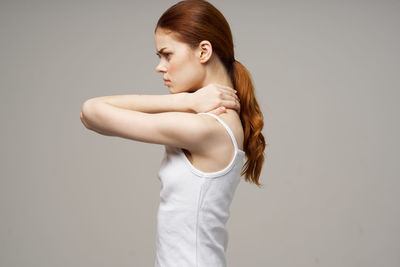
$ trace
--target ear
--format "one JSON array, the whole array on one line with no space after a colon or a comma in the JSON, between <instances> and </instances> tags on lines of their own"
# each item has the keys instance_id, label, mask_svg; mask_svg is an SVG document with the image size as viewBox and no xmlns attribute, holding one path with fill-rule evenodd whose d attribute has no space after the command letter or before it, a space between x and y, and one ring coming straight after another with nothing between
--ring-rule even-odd
<instances>
[{"instance_id":1,"label":"ear","mask_svg":"<svg viewBox=\"0 0 400 267\"><path fill-rule=\"evenodd\" d=\"M198 55L200 62L201 63L205 63L211 58L212 52L212 46L210 42L206 40L204 40L200 42L198 49Z\"/></svg>"}]
</instances>

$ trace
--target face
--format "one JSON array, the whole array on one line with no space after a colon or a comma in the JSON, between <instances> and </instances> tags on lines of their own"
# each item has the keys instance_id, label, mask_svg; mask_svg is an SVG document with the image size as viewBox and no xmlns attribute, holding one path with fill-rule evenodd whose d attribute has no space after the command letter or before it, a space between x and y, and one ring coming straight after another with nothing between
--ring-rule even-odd
<instances>
[{"instance_id":1,"label":"face","mask_svg":"<svg viewBox=\"0 0 400 267\"><path fill-rule=\"evenodd\" d=\"M196 53L199 52L195 49L193 49L185 43L178 41L175 37L173 32L158 27L155 34L155 44L157 52L156 52L160 59L159 63L156 67L156 71L162 73L163 79L169 80L165 84L169 89L170 93L192 92L202 87L202 81L204 81L205 75L204 67L200 62L199 58Z\"/></svg>"}]
</instances>

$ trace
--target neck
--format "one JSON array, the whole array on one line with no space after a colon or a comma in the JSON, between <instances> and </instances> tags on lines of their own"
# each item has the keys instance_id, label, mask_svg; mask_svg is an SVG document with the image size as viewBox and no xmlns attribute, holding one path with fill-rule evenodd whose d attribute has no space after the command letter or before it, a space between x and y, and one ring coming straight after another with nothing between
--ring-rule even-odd
<instances>
[{"instance_id":1,"label":"neck","mask_svg":"<svg viewBox=\"0 0 400 267\"><path fill-rule=\"evenodd\" d=\"M220 61L218 57L212 57L209 63L207 64L206 69L205 78L201 87L203 87L209 84L213 83L222 85L227 86L233 88L233 84L229 75L221 61Z\"/></svg>"}]
</instances>

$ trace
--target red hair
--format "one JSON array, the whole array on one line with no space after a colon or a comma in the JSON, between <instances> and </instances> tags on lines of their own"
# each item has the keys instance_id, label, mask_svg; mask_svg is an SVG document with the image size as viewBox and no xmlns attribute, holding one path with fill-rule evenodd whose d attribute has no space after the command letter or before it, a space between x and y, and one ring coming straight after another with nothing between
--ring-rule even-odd
<instances>
[{"instance_id":1,"label":"red hair","mask_svg":"<svg viewBox=\"0 0 400 267\"><path fill-rule=\"evenodd\" d=\"M166 10L159 19L156 26L155 31L159 28L170 30L176 33L176 37L181 41L186 43L192 48L196 48L202 40L208 40L212 45L213 51L219 58L225 67L231 79L241 103L240 117L244 130L244 150L246 154L247 160L242 171L241 175L245 175L245 180L255 184L260 187L259 178L264 160L264 151L266 147L265 139L261 132L264 125L263 120L263 115L255 97L255 91L250 73L239 61L235 60L233 39L229 24L221 12L211 4L204 0L185 0L177 3Z\"/></svg>"}]
</instances>

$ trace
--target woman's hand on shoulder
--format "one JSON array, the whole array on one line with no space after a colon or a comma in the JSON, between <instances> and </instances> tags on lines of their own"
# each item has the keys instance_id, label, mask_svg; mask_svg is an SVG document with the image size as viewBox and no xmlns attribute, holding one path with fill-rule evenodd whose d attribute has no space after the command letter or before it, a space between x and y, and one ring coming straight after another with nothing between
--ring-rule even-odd
<instances>
[{"instance_id":1,"label":"woman's hand on shoulder","mask_svg":"<svg viewBox=\"0 0 400 267\"><path fill-rule=\"evenodd\" d=\"M230 87L213 83L199 89L195 92L190 94L193 102L193 108L196 113L208 112L213 113L217 115L222 113L226 111L226 109L236 109L240 114L240 101L234 89Z\"/></svg>"}]
</instances>

